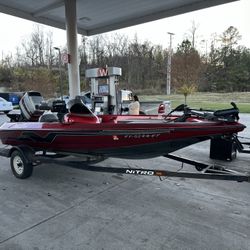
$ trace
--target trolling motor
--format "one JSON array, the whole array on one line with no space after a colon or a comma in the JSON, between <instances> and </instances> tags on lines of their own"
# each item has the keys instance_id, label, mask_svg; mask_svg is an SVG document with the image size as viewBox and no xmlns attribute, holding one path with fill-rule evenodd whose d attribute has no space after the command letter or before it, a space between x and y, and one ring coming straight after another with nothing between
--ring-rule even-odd
<instances>
[{"instance_id":1,"label":"trolling motor","mask_svg":"<svg viewBox=\"0 0 250 250\"><path fill-rule=\"evenodd\" d=\"M214 111L215 110L192 109L187 106L188 105L182 104L178 106L166 115L164 119L167 120L167 119L172 113L177 112L183 111L183 115L179 117L174 120L176 122L185 122L188 117L195 116L209 120L222 120L231 122L240 120L239 119L239 110L237 106L234 102L230 102L233 107L234 108L218 110Z\"/></svg>"},{"instance_id":2,"label":"trolling motor","mask_svg":"<svg viewBox=\"0 0 250 250\"><path fill-rule=\"evenodd\" d=\"M228 121L236 121L234 120L238 121L239 119L239 110L237 106L234 102L231 102L231 105L234 107L230 109L219 110L214 112L213 115L219 119L222 118L226 119Z\"/></svg>"}]
</instances>

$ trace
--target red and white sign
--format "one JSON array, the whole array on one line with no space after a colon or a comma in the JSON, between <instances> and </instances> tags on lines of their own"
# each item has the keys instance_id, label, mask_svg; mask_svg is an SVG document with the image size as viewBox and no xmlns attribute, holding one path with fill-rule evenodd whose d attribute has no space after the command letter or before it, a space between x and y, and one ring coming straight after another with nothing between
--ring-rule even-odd
<instances>
[{"instance_id":1,"label":"red and white sign","mask_svg":"<svg viewBox=\"0 0 250 250\"><path fill-rule=\"evenodd\" d=\"M108 74L108 68L99 68L98 71L98 76L102 77L103 76L107 76Z\"/></svg>"},{"instance_id":2,"label":"red and white sign","mask_svg":"<svg viewBox=\"0 0 250 250\"><path fill-rule=\"evenodd\" d=\"M61 59L64 64L69 63L70 63L70 55L66 53L64 53L61 55Z\"/></svg>"}]
</instances>

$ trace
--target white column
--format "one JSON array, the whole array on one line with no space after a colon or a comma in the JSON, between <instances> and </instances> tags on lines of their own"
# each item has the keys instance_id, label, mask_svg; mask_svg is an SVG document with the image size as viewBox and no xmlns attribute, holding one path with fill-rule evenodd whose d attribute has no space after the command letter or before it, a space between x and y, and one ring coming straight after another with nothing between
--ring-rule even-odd
<instances>
[{"instance_id":1,"label":"white column","mask_svg":"<svg viewBox=\"0 0 250 250\"><path fill-rule=\"evenodd\" d=\"M76 4L76 0L64 0L65 2L65 11L66 25L67 41L68 53L70 56L70 62L68 65L69 88L69 92L70 98L74 98L75 96L80 94L80 76L79 71L78 56L78 52L77 31L77 23Z\"/></svg>"},{"instance_id":2,"label":"white column","mask_svg":"<svg viewBox=\"0 0 250 250\"><path fill-rule=\"evenodd\" d=\"M171 65L172 49L172 37L174 34L175 33L168 32L168 33L170 36L170 42L168 54L167 67L167 77L166 90L166 94L169 95L171 94Z\"/></svg>"}]
</instances>

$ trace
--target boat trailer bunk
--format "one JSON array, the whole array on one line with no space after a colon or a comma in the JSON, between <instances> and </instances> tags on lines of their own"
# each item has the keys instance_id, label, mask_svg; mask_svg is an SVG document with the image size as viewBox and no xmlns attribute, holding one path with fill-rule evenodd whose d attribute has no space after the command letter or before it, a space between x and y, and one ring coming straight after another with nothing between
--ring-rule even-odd
<instances>
[{"instance_id":1,"label":"boat trailer bunk","mask_svg":"<svg viewBox=\"0 0 250 250\"><path fill-rule=\"evenodd\" d=\"M165 157L182 163L182 165L180 170L176 171L136 168L113 167L93 166L92 164L103 160L106 158L98 157L94 157L91 155L87 155L83 158L75 157L78 159L73 161L71 157L64 154L45 152L46 151L35 152L30 148L26 146L20 147L11 147L7 146L7 147L0 149L0 156L8 157L10 160L11 169L15 177L22 179L29 178L32 174L34 167L44 163L50 163L57 164L69 167L88 171L112 173L133 175L150 176L155 176L163 180L169 177L189 178L198 179L204 179L223 180L243 182L250 182L250 173L240 172L228 169L226 167L219 165L205 163L181 157L176 155L170 154L162 155ZM250 153L250 150L246 150L236 136L236 147L239 152ZM195 167L196 172L189 172L179 171L183 168L184 164L187 164ZM71 159L66 160L67 157ZM249 147L250 143L247 144Z\"/></svg>"}]
</instances>

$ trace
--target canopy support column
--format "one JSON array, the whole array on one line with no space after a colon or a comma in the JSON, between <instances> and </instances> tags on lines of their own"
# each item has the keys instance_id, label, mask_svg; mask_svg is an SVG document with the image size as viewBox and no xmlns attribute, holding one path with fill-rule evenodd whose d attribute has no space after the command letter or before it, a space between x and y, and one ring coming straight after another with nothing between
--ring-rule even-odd
<instances>
[{"instance_id":1,"label":"canopy support column","mask_svg":"<svg viewBox=\"0 0 250 250\"><path fill-rule=\"evenodd\" d=\"M64 0L65 2L65 10L66 26L67 40L68 54L70 55L69 59L68 68L69 88L69 92L70 98L74 98L76 95L80 95L80 76L79 72L78 53L77 31L77 23L76 4L76 0Z\"/></svg>"}]
</instances>

